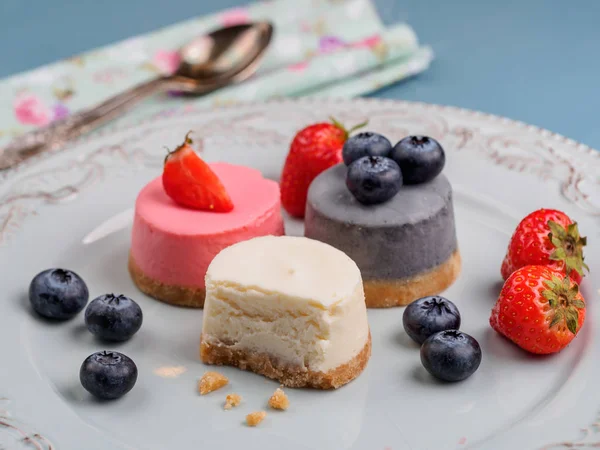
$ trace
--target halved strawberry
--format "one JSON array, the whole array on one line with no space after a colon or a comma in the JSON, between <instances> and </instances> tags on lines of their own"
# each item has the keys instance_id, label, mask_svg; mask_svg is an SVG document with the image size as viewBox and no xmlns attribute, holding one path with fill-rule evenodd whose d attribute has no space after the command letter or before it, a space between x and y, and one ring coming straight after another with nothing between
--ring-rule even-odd
<instances>
[{"instance_id":1,"label":"halved strawberry","mask_svg":"<svg viewBox=\"0 0 600 450\"><path fill-rule=\"evenodd\" d=\"M234 206L222 183L206 162L201 159L194 151L190 145L192 141L188 132L184 142L173 151L169 152L165 159L162 178L164 190L171 199L180 205L193 209L220 212L230 212Z\"/></svg>"}]
</instances>

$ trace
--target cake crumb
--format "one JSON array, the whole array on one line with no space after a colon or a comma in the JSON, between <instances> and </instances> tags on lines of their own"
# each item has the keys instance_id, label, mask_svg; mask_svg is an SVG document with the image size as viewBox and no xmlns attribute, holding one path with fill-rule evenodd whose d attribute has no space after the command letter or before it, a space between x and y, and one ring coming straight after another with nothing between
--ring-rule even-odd
<instances>
[{"instance_id":1,"label":"cake crumb","mask_svg":"<svg viewBox=\"0 0 600 450\"><path fill-rule=\"evenodd\" d=\"M237 406L241 403L242 398L239 394L231 393L233 394L228 394L226 397L224 408L225 410L229 410Z\"/></svg>"},{"instance_id":2,"label":"cake crumb","mask_svg":"<svg viewBox=\"0 0 600 450\"><path fill-rule=\"evenodd\" d=\"M217 372L208 371L204 374L198 383L198 389L201 395L204 395L219 389L228 384L228 378L221 374Z\"/></svg>"},{"instance_id":3,"label":"cake crumb","mask_svg":"<svg viewBox=\"0 0 600 450\"><path fill-rule=\"evenodd\" d=\"M265 411L258 411L248 414L246 417L246 422L248 426L254 427L261 423L263 421L267 414Z\"/></svg>"},{"instance_id":4,"label":"cake crumb","mask_svg":"<svg viewBox=\"0 0 600 450\"><path fill-rule=\"evenodd\" d=\"M287 396L281 388L277 388L270 398L268 402L269 406L274 409L281 410L286 410L289 406L290 402Z\"/></svg>"}]
</instances>

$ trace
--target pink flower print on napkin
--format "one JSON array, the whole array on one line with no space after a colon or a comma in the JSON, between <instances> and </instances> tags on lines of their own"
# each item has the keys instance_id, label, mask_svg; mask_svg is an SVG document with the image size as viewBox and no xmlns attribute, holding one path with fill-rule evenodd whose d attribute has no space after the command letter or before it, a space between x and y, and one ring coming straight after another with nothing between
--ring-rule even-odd
<instances>
[{"instance_id":1,"label":"pink flower print on napkin","mask_svg":"<svg viewBox=\"0 0 600 450\"><path fill-rule=\"evenodd\" d=\"M62 119L68 116L69 114L69 110L65 105L61 103L58 103L54 105L52 109L53 113L53 117L52 119L53 121Z\"/></svg>"},{"instance_id":2,"label":"pink flower print on napkin","mask_svg":"<svg viewBox=\"0 0 600 450\"><path fill-rule=\"evenodd\" d=\"M353 43L352 42L351 47L358 48L367 48L372 49L374 48L381 43L381 36L379 35L374 35Z\"/></svg>"},{"instance_id":3,"label":"pink flower print on napkin","mask_svg":"<svg viewBox=\"0 0 600 450\"><path fill-rule=\"evenodd\" d=\"M152 62L154 66L157 70L163 74L168 75L174 73L177 69L180 63L180 54L176 51L158 50L154 55Z\"/></svg>"},{"instance_id":4,"label":"pink flower print on napkin","mask_svg":"<svg viewBox=\"0 0 600 450\"><path fill-rule=\"evenodd\" d=\"M300 30L305 33L308 33L312 31L312 27L311 27L310 23L309 23L305 21L301 21L300 24Z\"/></svg>"},{"instance_id":5,"label":"pink flower print on napkin","mask_svg":"<svg viewBox=\"0 0 600 450\"><path fill-rule=\"evenodd\" d=\"M308 67L309 63L305 61L297 63L293 64L292 64L288 66L288 70L294 72L303 72Z\"/></svg>"},{"instance_id":6,"label":"pink flower print on napkin","mask_svg":"<svg viewBox=\"0 0 600 450\"><path fill-rule=\"evenodd\" d=\"M245 8L232 8L222 13L219 18L220 21L223 26L231 26L248 23L250 20L248 12Z\"/></svg>"},{"instance_id":7,"label":"pink flower print on napkin","mask_svg":"<svg viewBox=\"0 0 600 450\"><path fill-rule=\"evenodd\" d=\"M32 94L25 93L17 96L14 102L14 112L17 119L20 123L28 125L37 125L41 126L46 125L53 119L53 112L39 98Z\"/></svg>"},{"instance_id":8,"label":"pink flower print on napkin","mask_svg":"<svg viewBox=\"0 0 600 450\"><path fill-rule=\"evenodd\" d=\"M102 84L111 84L117 81L126 77L126 73L123 69L116 67L109 67L93 73L93 79L95 83Z\"/></svg>"},{"instance_id":9,"label":"pink flower print on napkin","mask_svg":"<svg viewBox=\"0 0 600 450\"><path fill-rule=\"evenodd\" d=\"M319 41L319 51L322 53L327 53L335 51L345 47L344 42L340 38L333 36L322 36Z\"/></svg>"}]
</instances>

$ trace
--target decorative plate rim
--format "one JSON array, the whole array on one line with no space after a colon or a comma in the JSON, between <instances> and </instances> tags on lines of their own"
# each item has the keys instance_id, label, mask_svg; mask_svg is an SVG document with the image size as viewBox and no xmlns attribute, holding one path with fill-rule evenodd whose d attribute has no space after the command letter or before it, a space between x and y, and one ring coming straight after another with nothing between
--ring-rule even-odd
<instances>
[{"instance_id":1,"label":"decorative plate rim","mask_svg":"<svg viewBox=\"0 0 600 450\"><path fill-rule=\"evenodd\" d=\"M368 97L347 98L335 97L328 98L310 97L301 97L297 98L275 98L259 101L236 102L200 108L194 107L190 105L178 106L174 108L165 108L142 117L130 123L122 121L70 141L66 145L30 158L17 166L0 172L0 182L31 167L35 164L83 143L88 143L93 141L97 138L105 137L143 125L151 123L162 118L168 113L170 117L188 117L203 113L208 110L225 111L235 108L252 108L257 106L302 104L307 105L314 104L367 103L371 104L376 103L395 106L415 107L442 112L451 112L470 117L483 118L506 125L510 125L536 133L545 138L550 138L569 146L578 152L596 158L600 164L600 151L586 144L547 129L521 121L498 115L477 110L449 105L414 101Z\"/></svg>"}]
</instances>

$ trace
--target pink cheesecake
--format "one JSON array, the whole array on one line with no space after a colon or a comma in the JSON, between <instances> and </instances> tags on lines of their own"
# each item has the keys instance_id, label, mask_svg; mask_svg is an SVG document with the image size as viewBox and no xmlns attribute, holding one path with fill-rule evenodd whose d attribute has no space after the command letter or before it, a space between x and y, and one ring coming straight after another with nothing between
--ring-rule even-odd
<instances>
[{"instance_id":1,"label":"pink cheesecake","mask_svg":"<svg viewBox=\"0 0 600 450\"><path fill-rule=\"evenodd\" d=\"M284 234L283 220L280 211L280 192L277 182L265 179L259 171L246 167L220 163L209 165L222 182L234 205L234 209L228 214L190 209L177 205L164 191L161 177L156 178L143 188L136 201L129 262L129 270L133 280L140 290L153 297L171 304L194 307L203 307L205 295L205 277L208 266L219 252L230 245L259 236Z\"/></svg>"}]
</instances>

